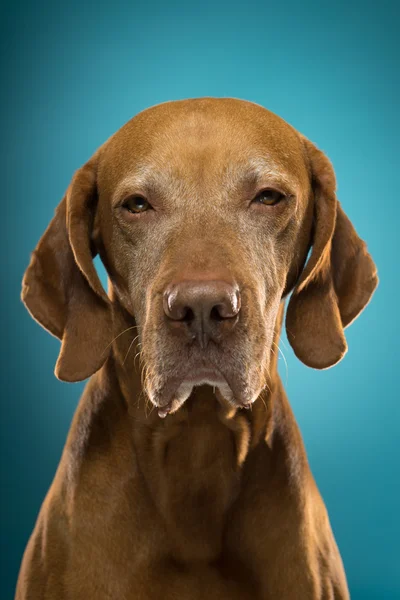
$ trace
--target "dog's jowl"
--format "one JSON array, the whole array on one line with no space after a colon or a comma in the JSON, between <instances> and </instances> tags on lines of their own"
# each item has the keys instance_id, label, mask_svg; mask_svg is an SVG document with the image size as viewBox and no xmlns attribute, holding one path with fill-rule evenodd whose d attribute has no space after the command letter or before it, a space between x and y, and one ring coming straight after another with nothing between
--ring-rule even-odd
<instances>
[{"instance_id":1,"label":"dog's jowl","mask_svg":"<svg viewBox=\"0 0 400 600\"><path fill-rule=\"evenodd\" d=\"M332 600L349 598L344 569L324 505L308 465L302 440L277 371L279 337L283 322L296 356L308 366L322 370L342 360L347 348L344 330L366 306L377 284L376 266L336 198L334 169L324 153L284 121L259 105L237 99L201 98L161 104L139 113L112 137L76 173L32 256L23 281L22 299L32 316L62 343L55 370L59 379L73 383L90 377L76 413L55 478L44 501L23 558L16 594L17 600ZM92 262L99 253L109 276L108 292L104 291Z\"/></svg>"}]
</instances>

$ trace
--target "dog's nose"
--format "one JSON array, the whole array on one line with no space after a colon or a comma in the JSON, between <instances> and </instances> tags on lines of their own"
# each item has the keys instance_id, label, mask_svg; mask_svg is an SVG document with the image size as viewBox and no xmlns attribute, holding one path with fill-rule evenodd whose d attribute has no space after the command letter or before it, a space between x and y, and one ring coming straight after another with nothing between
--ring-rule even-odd
<instances>
[{"instance_id":1,"label":"dog's nose","mask_svg":"<svg viewBox=\"0 0 400 600\"><path fill-rule=\"evenodd\" d=\"M165 291L163 299L164 311L171 325L184 329L190 334L192 338L197 340L202 348L206 347L210 339L217 341L235 325L238 319L241 303L239 290L236 286L223 281L214 280L212 281L184 281L170 285Z\"/></svg>"}]
</instances>

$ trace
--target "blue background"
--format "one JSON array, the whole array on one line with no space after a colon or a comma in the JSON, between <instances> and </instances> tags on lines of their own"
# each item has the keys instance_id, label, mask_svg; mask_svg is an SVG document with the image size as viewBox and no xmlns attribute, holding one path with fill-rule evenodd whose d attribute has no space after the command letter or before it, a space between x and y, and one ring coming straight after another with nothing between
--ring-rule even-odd
<instances>
[{"instance_id":1,"label":"blue background","mask_svg":"<svg viewBox=\"0 0 400 600\"><path fill-rule=\"evenodd\" d=\"M2 481L1 598L12 598L21 556L41 503L53 477L83 385L58 382L52 373L60 344L32 321L19 299L21 279L30 254L47 225L74 172L113 133L138 111L162 101L201 96L231 96L255 101L276 112L326 151L335 165L339 186L339 197L361 236L366 240L380 271L380 287L364 314L346 331L350 352L336 368L321 372L308 369L296 360L286 341L281 346L288 360L288 375L282 362L282 375L305 440L311 466L328 508L354 600L400 598L399 513L399 413L397 336L399 332L398 290L399 194L397 189L399 124L398 34L399 10L391 3L254 2L153 2L141 3L71 3L18 2L0 8L1 111L0 162L2 192L1 215L1 447Z\"/></svg>"}]
</instances>

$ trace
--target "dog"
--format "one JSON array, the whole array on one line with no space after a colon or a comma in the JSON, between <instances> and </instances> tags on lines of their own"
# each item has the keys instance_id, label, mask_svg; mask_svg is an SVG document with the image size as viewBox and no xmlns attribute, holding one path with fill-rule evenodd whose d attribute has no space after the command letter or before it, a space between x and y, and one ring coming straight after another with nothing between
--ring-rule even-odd
<instances>
[{"instance_id":1,"label":"dog","mask_svg":"<svg viewBox=\"0 0 400 600\"><path fill-rule=\"evenodd\" d=\"M61 460L23 556L16 592L16 600L201 600L342 600L350 598L345 573L326 509L309 468L303 442L277 371L278 347L286 300L289 296L285 322L288 339L297 357L311 368L326 369L342 359L347 349L344 330L367 305L378 283L376 266L337 199L334 169L325 154L289 124L260 105L245 100L207 97L162 103L141 112L114 134L74 175L64 197L32 255L23 280L22 299L33 318L62 342L54 374L64 382L80 381L90 377L73 420ZM108 274L108 292L104 290L92 261L98 253Z\"/></svg>"}]
</instances>

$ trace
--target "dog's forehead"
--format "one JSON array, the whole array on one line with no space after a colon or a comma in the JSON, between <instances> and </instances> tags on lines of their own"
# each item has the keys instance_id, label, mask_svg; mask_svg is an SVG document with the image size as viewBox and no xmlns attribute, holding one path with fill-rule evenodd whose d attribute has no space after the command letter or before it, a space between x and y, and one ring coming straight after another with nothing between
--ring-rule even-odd
<instances>
[{"instance_id":1,"label":"dog's forehead","mask_svg":"<svg viewBox=\"0 0 400 600\"><path fill-rule=\"evenodd\" d=\"M164 175L169 173L188 181L199 181L207 179L217 181L224 175L233 179L247 174L269 172L299 185L307 178L307 173L303 143L298 133L282 119L261 106L247 101L225 98L203 98L164 103L141 112L118 131L104 146L102 165L99 176L113 190L124 180L137 177L142 180L149 176L154 180L158 173L164 182Z\"/></svg>"}]
</instances>

